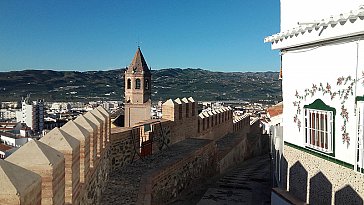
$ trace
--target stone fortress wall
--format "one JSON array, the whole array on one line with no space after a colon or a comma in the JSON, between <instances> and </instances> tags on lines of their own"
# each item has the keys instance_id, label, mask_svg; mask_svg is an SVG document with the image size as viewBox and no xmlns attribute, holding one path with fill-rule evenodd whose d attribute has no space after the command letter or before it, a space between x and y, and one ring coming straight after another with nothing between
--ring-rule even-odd
<instances>
[{"instance_id":1,"label":"stone fortress wall","mask_svg":"<svg viewBox=\"0 0 364 205\"><path fill-rule=\"evenodd\" d=\"M10 193L0 192L0 202L7 204L95 204L101 195L101 188L107 180L108 174L110 167L109 159L110 149L110 115L104 108L100 107L80 116L74 120L70 121L61 128L55 128L39 140L33 140L25 144L4 160L0 161L1 165L0 172L0 180L1 187L11 190ZM13 178L11 174L12 170L17 170ZM32 186L28 185L31 181L35 184ZM42 186L35 186L40 182ZM22 182L26 178L27 183ZM26 176L21 179L20 176Z\"/></svg>"},{"instance_id":2,"label":"stone fortress wall","mask_svg":"<svg viewBox=\"0 0 364 205\"><path fill-rule=\"evenodd\" d=\"M180 143L189 143L195 140L201 140L199 147L185 155L173 161L154 170L148 174L144 174L138 193L138 203L157 204L166 202L180 193L198 177L220 172L237 162L248 157L256 147L248 147L254 144L249 142L247 135L249 131L249 116L233 121L231 109L227 108L205 113L197 114L197 104L191 97L182 99L168 100L162 105L163 113L163 119L145 121L132 128L111 128L110 114L101 106L70 121L62 127L54 129L38 141L30 141L4 160L0 160L0 181L1 187L8 187L0 195L0 201L9 204L59 204L100 204L110 173L129 164L134 161L138 161L142 151L145 155L158 153L162 150ZM143 143L152 142L147 151L143 150ZM165 186L172 187L166 191Z\"/></svg>"}]
</instances>

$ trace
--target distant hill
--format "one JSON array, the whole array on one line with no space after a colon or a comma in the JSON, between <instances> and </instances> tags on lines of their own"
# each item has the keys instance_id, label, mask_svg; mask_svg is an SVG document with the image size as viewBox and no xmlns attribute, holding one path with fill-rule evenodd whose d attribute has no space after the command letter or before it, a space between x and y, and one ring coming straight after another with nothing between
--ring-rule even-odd
<instances>
[{"instance_id":1,"label":"distant hill","mask_svg":"<svg viewBox=\"0 0 364 205\"><path fill-rule=\"evenodd\" d=\"M190 69L168 68L170 69L152 70L152 100L164 100L171 98L191 96L198 100L257 100L261 99L274 100L281 100L281 83L278 79L278 72L215 72L199 69ZM124 83L123 73L124 69L118 69L106 71L89 71L85 72L69 71L35 70L30 70L6 72L0 72L0 101L16 101L30 93L33 99L41 98L47 101L80 101L103 100L123 100Z\"/></svg>"}]
</instances>

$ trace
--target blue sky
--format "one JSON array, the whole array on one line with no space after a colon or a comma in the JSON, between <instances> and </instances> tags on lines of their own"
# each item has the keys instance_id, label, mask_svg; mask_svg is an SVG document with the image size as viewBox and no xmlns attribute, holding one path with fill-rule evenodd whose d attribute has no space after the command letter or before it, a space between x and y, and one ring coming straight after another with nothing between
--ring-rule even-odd
<instances>
[{"instance_id":1,"label":"blue sky","mask_svg":"<svg viewBox=\"0 0 364 205\"><path fill-rule=\"evenodd\" d=\"M174 67L187 68L201 68L216 71L279 71L279 56L277 51L272 51L269 44L263 44L264 37L279 32L279 0L257 0L253 1L235 0L144 0L97 1L91 0L84 1L32 0L0 0L0 71L33 69L74 70L80 71L93 70L106 70L128 66L137 48L137 41L140 41L141 48L148 65L155 69Z\"/></svg>"}]
</instances>

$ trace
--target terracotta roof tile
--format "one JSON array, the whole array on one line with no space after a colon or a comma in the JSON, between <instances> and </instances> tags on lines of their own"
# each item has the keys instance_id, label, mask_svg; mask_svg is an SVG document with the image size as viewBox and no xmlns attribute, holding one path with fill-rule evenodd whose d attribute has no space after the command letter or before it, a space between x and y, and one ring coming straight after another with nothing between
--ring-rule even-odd
<instances>
[{"instance_id":1,"label":"terracotta roof tile","mask_svg":"<svg viewBox=\"0 0 364 205\"><path fill-rule=\"evenodd\" d=\"M278 104L271 107L267 109L267 113L268 112L270 117L273 117L279 115L283 113L283 103L278 103Z\"/></svg>"},{"instance_id":2,"label":"terracotta roof tile","mask_svg":"<svg viewBox=\"0 0 364 205\"><path fill-rule=\"evenodd\" d=\"M0 151L3 151L4 152L13 148L13 147L3 144L0 144Z\"/></svg>"}]
</instances>

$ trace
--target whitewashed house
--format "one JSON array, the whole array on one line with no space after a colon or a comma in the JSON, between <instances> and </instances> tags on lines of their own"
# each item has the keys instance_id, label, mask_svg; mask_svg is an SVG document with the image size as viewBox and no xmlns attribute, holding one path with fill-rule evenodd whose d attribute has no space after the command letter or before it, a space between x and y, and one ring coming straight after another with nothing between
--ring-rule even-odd
<instances>
[{"instance_id":1,"label":"whitewashed house","mask_svg":"<svg viewBox=\"0 0 364 205\"><path fill-rule=\"evenodd\" d=\"M352 0L308 0L304 1L292 0L281 0L281 32L268 37L263 41L271 43L272 49L280 50L281 58L283 102L283 120L284 124L283 135L283 155L279 156L280 166L274 170L278 172L277 184L280 189L275 189L272 195L272 204L283 204L282 197L287 202L288 195L293 196L294 200L314 204L363 204L364 194L364 94L364 1Z\"/></svg>"},{"instance_id":2,"label":"whitewashed house","mask_svg":"<svg viewBox=\"0 0 364 205\"><path fill-rule=\"evenodd\" d=\"M269 119L269 125L276 126L283 126L283 102L281 102L277 104L268 108L267 111L267 116Z\"/></svg>"},{"instance_id":3,"label":"whitewashed house","mask_svg":"<svg viewBox=\"0 0 364 205\"><path fill-rule=\"evenodd\" d=\"M29 141L33 138L23 137L19 135L14 134L6 132L1 132L0 135L0 139L3 144L8 145L14 147L20 147L27 143Z\"/></svg>"}]
</instances>

